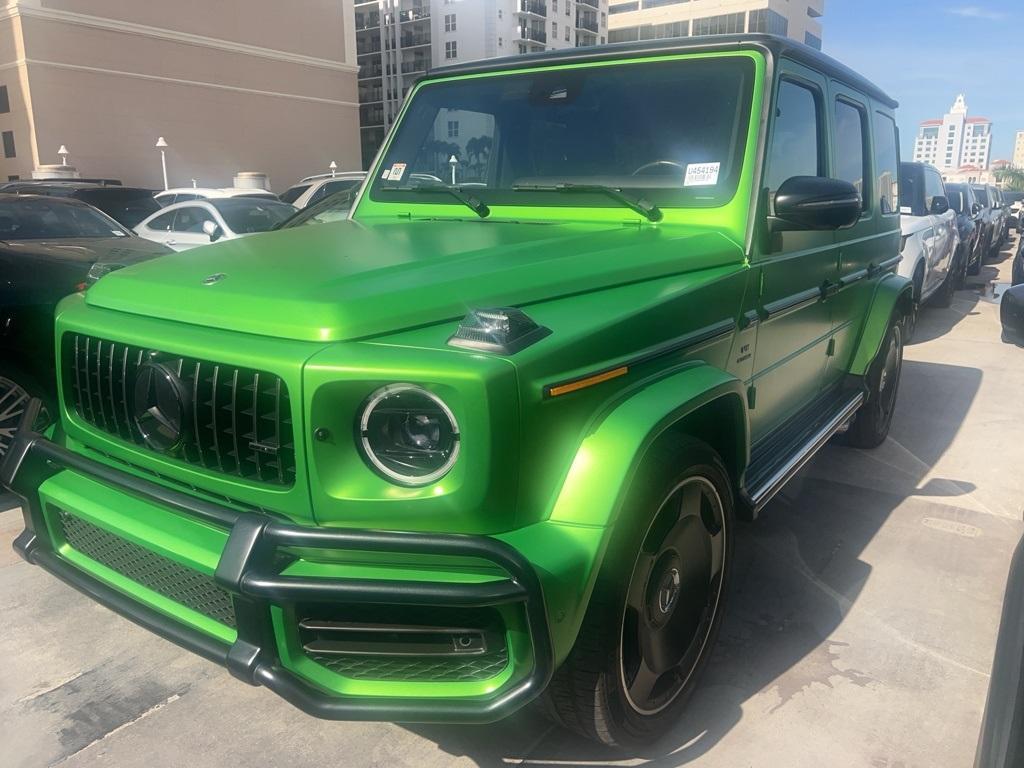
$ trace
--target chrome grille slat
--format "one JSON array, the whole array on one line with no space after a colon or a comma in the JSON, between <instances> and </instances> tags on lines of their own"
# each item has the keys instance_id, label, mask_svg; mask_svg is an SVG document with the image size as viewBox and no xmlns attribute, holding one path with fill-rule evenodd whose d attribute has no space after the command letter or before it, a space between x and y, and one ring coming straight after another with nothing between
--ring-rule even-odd
<instances>
[{"instance_id":1,"label":"chrome grille slat","mask_svg":"<svg viewBox=\"0 0 1024 768\"><path fill-rule=\"evenodd\" d=\"M192 397L191 412L185 414L186 435L175 458L197 467L275 485L292 485L295 477L294 441L291 434L290 403L286 386L280 377L268 372L228 366L184 356L148 350L81 334L67 333L63 339L63 372L69 408L91 425L107 433L140 446L146 446L132 418L133 381L139 366L150 356L175 370ZM261 427L261 419L273 423ZM251 398L242 396L251 389Z\"/></svg>"}]
</instances>

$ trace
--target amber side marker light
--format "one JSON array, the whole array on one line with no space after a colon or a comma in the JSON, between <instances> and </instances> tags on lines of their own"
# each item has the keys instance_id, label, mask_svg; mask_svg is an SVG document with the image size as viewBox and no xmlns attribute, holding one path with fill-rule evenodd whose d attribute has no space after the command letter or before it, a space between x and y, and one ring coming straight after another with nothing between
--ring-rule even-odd
<instances>
[{"instance_id":1,"label":"amber side marker light","mask_svg":"<svg viewBox=\"0 0 1024 768\"><path fill-rule=\"evenodd\" d=\"M599 384L609 380L617 378L627 374L629 370L628 366L621 366L616 368L557 385L552 385L547 388L547 395L550 397L555 397L573 392Z\"/></svg>"}]
</instances>

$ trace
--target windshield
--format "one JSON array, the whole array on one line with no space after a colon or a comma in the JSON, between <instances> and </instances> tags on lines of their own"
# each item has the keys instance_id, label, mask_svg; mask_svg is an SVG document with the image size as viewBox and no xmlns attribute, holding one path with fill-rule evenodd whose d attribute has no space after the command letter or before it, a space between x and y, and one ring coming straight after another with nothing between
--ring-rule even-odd
<instances>
[{"instance_id":1,"label":"windshield","mask_svg":"<svg viewBox=\"0 0 1024 768\"><path fill-rule=\"evenodd\" d=\"M410 187L463 187L486 204L610 206L607 194L557 195L540 188L566 184L606 186L644 196L659 206L696 207L727 203L736 190L748 126L754 66L748 58L729 57L654 62L524 73L429 84L417 92L386 153L370 193L373 200L429 202L463 207L453 196L416 194Z\"/></svg>"},{"instance_id":2,"label":"windshield","mask_svg":"<svg viewBox=\"0 0 1024 768\"><path fill-rule=\"evenodd\" d=\"M45 198L21 198L0 203L0 240L10 240L127 237L131 234L109 217L89 206Z\"/></svg>"},{"instance_id":3,"label":"windshield","mask_svg":"<svg viewBox=\"0 0 1024 768\"><path fill-rule=\"evenodd\" d=\"M285 203L293 203L312 185L308 184L302 184L291 187L279 196L280 200Z\"/></svg>"},{"instance_id":4,"label":"windshield","mask_svg":"<svg viewBox=\"0 0 1024 768\"><path fill-rule=\"evenodd\" d=\"M116 189L105 189L101 190L82 190L75 197L99 209L126 227L130 229L162 207L154 198L150 192L144 190L132 191Z\"/></svg>"},{"instance_id":5,"label":"windshield","mask_svg":"<svg viewBox=\"0 0 1024 768\"><path fill-rule=\"evenodd\" d=\"M946 185L947 197L951 208L958 213L963 213L965 209L963 193L963 188L957 185Z\"/></svg>"},{"instance_id":6,"label":"windshield","mask_svg":"<svg viewBox=\"0 0 1024 768\"><path fill-rule=\"evenodd\" d=\"M355 194L355 189L351 187L349 189L333 194L316 204L301 210L282 224L279 228L289 228L306 225L328 223L347 219Z\"/></svg>"},{"instance_id":7,"label":"windshield","mask_svg":"<svg viewBox=\"0 0 1024 768\"><path fill-rule=\"evenodd\" d=\"M295 208L291 205L274 201L252 198L223 198L206 201L216 208L231 231L237 234L244 234L268 231L295 213Z\"/></svg>"}]
</instances>

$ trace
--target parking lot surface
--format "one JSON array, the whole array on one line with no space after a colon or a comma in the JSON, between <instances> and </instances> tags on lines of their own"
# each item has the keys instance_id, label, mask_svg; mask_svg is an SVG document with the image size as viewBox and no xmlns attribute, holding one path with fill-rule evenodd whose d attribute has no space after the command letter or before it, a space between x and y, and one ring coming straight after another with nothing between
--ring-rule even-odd
<instances>
[{"instance_id":1,"label":"parking lot surface","mask_svg":"<svg viewBox=\"0 0 1024 768\"><path fill-rule=\"evenodd\" d=\"M21 524L19 511L0 512L0 734L0 764L7 766L419 766L598 766L618 764L721 766L851 766L877 768L972 765L982 715L1010 557L1022 533L1024 422L1018 399L1024 388L1024 351L999 342L998 302L991 286L1009 278L1009 248L945 309L925 309L905 361L895 422L889 440L875 452L830 445L772 502L760 521L739 531L734 588L715 656L686 714L667 739L630 758L561 733L532 710L487 727L335 723L312 720L262 689L247 687L222 670L134 626L17 558L9 547Z\"/></svg>"}]
</instances>

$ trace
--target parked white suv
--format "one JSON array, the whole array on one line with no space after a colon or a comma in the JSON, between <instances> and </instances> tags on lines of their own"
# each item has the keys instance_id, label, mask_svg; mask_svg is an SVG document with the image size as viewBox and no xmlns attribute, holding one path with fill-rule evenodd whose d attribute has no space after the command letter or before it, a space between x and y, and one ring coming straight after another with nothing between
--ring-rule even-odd
<instances>
[{"instance_id":1,"label":"parked white suv","mask_svg":"<svg viewBox=\"0 0 1024 768\"><path fill-rule=\"evenodd\" d=\"M299 209L303 209L324 199L333 194L358 187L365 180L366 173L361 171L346 171L324 176L307 177L284 192L279 198L284 202L291 203Z\"/></svg>"},{"instance_id":2,"label":"parked white suv","mask_svg":"<svg viewBox=\"0 0 1024 768\"><path fill-rule=\"evenodd\" d=\"M279 199L274 193L267 190L252 188L213 188L183 187L168 189L155 194L154 199L163 207L176 203L207 199L234 198L232 197L254 198L273 200Z\"/></svg>"},{"instance_id":3,"label":"parked white suv","mask_svg":"<svg viewBox=\"0 0 1024 768\"><path fill-rule=\"evenodd\" d=\"M908 322L907 334L912 333L919 307L932 297L940 306L949 306L956 286L956 268L955 259L959 244L959 235L956 225L956 214L950 207L944 183L938 170L933 166L921 163L902 162L899 180L902 236L900 274L911 279L914 285L915 311Z\"/></svg>"}]
</instances>

